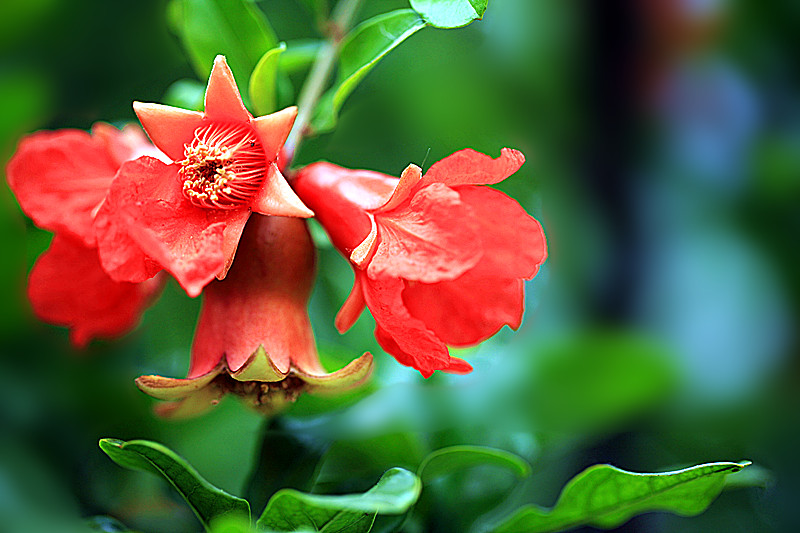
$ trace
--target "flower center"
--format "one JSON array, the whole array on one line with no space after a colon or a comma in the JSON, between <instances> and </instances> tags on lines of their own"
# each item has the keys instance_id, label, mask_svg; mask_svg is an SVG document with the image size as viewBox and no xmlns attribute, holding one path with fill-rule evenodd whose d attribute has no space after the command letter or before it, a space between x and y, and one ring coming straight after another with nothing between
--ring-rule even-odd
<instances>
[{"instance_id":1,"label":"flower center","mask_svg":"<svg viewBox=\"0 0 800 533\"><path fill-rule=\"evenodd\" d=\"M265 154L259 141L252 128L244 124L223 124L214 123L196 129L192 143L185 145L185 159L178 163L182 166L178 174L183 181L183 193L194 205L205 208L230 209L242 206L261 188L265 174Z\"/></svg>"}]
</instances>

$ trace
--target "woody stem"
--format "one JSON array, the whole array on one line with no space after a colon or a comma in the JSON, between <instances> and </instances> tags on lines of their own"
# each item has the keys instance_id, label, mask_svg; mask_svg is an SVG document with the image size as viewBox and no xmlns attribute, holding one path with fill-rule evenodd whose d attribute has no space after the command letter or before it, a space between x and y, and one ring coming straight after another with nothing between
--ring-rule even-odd
<instances>
[{"instance_id":1,"label":"woody stem","mask_svg":"<svg viewBox=\"0 0 800 533\"><path fill-rule=\"evenodd\" d=\"M340 0L336 6L328 25L329 38L322 46L312 66L298 97L298 113L297 118L284 146L287 162L291 162L303 138L309 132L309 125L313 115L314 108L325 90L344 37L352 24L354 18L363 0Z\"/></svg>"}]
</instances>

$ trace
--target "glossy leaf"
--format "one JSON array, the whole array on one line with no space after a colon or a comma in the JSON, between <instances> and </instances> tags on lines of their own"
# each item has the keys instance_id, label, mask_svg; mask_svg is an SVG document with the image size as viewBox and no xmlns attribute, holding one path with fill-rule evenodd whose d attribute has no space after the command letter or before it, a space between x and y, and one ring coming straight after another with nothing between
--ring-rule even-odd
<instances>
[{"instance_id":1,"label":"glossy leaf","mask_svg":"<svg viewBox=\"0 0 800 533\"><path fill-rule=\"evenodd\" d=\"M419 13L428 24L441 28L452 28L461 27L469 24L473 21L482 18L487 7L488 0L410 0L411 7Z\"/></svg>"},{"instance_id":2,"label":"glossy leaf","mask_svg":"<svg viewBox=\"0 0 800 533\"><path fill-rule=\"evenodd\" d=\"M580 473L565 486L554 508L549 510L532 505L523 507L493 531L497 533L540 533L561 531L582 525L604 528L612 528L620 525L636 515L653 511L665 511L684 516L692 516L702 513L724 488L726 475L737 472L752 463L719 462L700 465L676 471L657 474L643 474L628 472L609 465L595 465Z\"/></svg>"},{"instance_id":3,"label":"glossy leaf","mask_svg":"<svg viewBox=\"0 0 800 533\"><path fill-rule=\"evenodd\" d=\"M482 446L458 445L437 450L428 455L418 469L418 475L425 484L441 476L463 469L481 465L488 465L501 467L509 470L521 478L530 475L530 465L523 459L516 455L506 451Z\"/></svg>"},{"instance_id":4,"label":"glossy leaf","mask_svg":"<svg viewBox=\"0 0 800 533\"><path fill-rule=\"evenodd\" d=\"M323 41L319 40L305 39L300 40L290 41L286 43L287 47L284 53L280 55L278 64L281 71L290 74L309 67L316 58L323 45Z\"/></svg>"},{"instance_id":5,"label":"glossy leaf","mask_svg":"<svg viewBox=\"0 0 800 533\"><path fill-rule=\"evenodd\" d=\"M248 502L240 498L231 495L212 485L201 477L199 473L182 458L161 444L143 440L125 441L114 439L100 439L99 447L117 464L128 469L150 472L162 477L174 487L193 510L205 528L209 527L211 520L224 515L233 514L250 517L250 508Z\"/></svg>"},{"instance_id":6,"label":"glossy leaf","mask_svg":"<svg viewBox=\"0 0 800 533\"><path fill-rule=\"evenodd\" d=\"M249 92L251 104L257 115L266 115L275 111L277 107L276 103L279 56L287 49L285 43L280 43L279 46L269 50L263 55L253 70L249 80Z\"/></svg>"},{"instance_id":7,"label":"glossy leaf","mask_svg":"<svg viewBox=\"0 0 800 533\"><path fill-rule=\"evenodd\" d=\"M422 484L417 476L402 468L393 468L386 472L375 486L365 493L341 495L323 495L309 494L290 489L281 490L271 498L267 507L257 523L257 527L281 531L293 531L304 527L325 532L349 531L358 532L369 531L377 514L403 514L418 500Z\"/></svg>"},{"instance_id":8,"label":"glossy leaf","mask_svg":"<svg viewBox=\"0 0 800 533\"><path fill-rule=\"evenodd\" d=\"M315 132L327 131L335 126L338 112L345 100L358 84L377 63L393 49L414 33L425 26L425 23L415 11L410 9L401 9L374 17L358 25L346 38L340 51L339 70L336 83L322 98L316 110L312 126Z\"/></svg>"},{"instance_id":9,"label":"glossy leaf","mask_svg":"<svg viewBox=\"0 0 800 533\"><path fill-rule=\"evenodd\" d=\"M252 526L248 517L237 516L233 515L228 515L213 519L210 525L209 533L262 533Z\"/></svg>"},{"instance_id":10,"label":"glossy leaf","mask_svg":"<svg viewBox=\"0 0 800 533\"><path fill-rule=\"evenodd\" d=\"M214 58L219 54L225 55L233 73L240 79L246 79L263 55L278 44L275 34L264 15L251 0L172 0L168 7L168 18L173 30L178 34L200 79L206 79L210 73Z\"/></svg>"}]
</instances>

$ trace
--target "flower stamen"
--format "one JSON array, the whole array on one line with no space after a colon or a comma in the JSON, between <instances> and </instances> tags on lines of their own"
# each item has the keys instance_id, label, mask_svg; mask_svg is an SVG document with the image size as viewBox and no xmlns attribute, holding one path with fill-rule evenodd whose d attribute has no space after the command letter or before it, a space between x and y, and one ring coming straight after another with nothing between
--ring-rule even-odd
<instances>
[{"instance_id":1,"label":"flower stamen","mask_svg":"<svg viewBox=\"0 0 800 533\"><path fill-rule=\"evenodd\" d=\"M265 154L260 142L251 127L245 124L226 124L212 123L196 130L191 144L186 144L184 152L185 159L178 162L181 166L179 176L183 183L183 193L194 205L205 208L232 209L242 206L261 188L265 174Z\"/></svg>"}]
</instances>

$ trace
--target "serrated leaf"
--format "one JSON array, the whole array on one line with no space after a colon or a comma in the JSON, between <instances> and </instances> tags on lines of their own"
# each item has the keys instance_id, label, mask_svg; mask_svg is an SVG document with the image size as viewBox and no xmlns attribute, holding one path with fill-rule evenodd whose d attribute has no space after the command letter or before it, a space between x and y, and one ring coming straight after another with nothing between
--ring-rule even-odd
<instances>
[{"instance_id":1,"label":"serrated leaf","mask_svg":"<svg viewBox=\"0 0 800 533\"><path fill-rule=\"evenodd\" d=\"M403 514L418 500L421 488L421 482L417 476L402 468L393 468L386 472L374 487L365 493L341 495L323 495L309 494L290 489L284 489L276 493L270 500L264 512L257 522L257 527L281 531L292 531L306 527L325 532L351 531L356 532L365 532L370 530L377 514Z\"/></svg>"},{"instance_id":2,"label":"serrated leaf","mask_svg":"<svg viewBox=\"0 0 800 533\"><path fill-rule=\"evenodd\" d=\"M467 25L474 21L482 18L487 7L488 0L410 0L411 7L421 15L424 20L430 25L441 28L455 28Z\"/></svg>"},{"instance_id":3,"label":"serrated leaf","mask_svg":"<svg viewBox=\"0 0 800 533\"><path fill-rule=\"evenodd\" d=\"M276 102L279 58L286 49L286 43L280 43L278 46L267 51L261 58L253 70L249 80L249 92L251 104L258 115L264 115L272 113L276 110Z\"/></svg>"},{"instance_id":4,"label":"serrated leaf","mask_svg":"<svg viewBox=\"0 0 800 533\"><path fill-rule=\"evenodd\" d=\"M491 465L506 468L520 477L527 477L530 473L530 465L523 459L512 453L497 449L487 447L466 445L458 445L436 450L427 456L418 469L418 475L423 483L427 483L441 476L463 469L481 465Z\"/></svg>"},{"instance_id":5,"label":"serrated leaf","mask_svg":"<svg viewBox=\"0 0 800 533\"><path fill-rule=\"evenodd\" d=\"M425 23L415 11L410 9L401 9L373 17L357 26L345 39L340 50L339 63L339 70L336 83L322 97L315 111L311 128L317 133L330 130L335 126L339 110L347 97L374 66L393 49L414 33L425 26Z\"/></svg>"},{"instance_id":6,"label":"serrated leaf","mask_svg":"<svg viewBox=\"0 0 800 533\"><path fill-rule=\"evenodd\" d=\"M263 55L278 44L275 34L264 15L251 0L171 0L168 9L168 19L174 32L178 34L196 72L201 79L206 79L210 73L214 58L219 54L224 54L235 76L246 79Z\"/></svg>"},{"instance_id":7,"label":"serrated leaf","mask_svg":"<svg viewBox=\"0 0 800 533\"><path fill-rule=\"evenodd\" d=\"M532 505L523 507L493 531L497 533L540 533L561 531L582 525L604 528L611 528L621 525L634 516L645 512L664 511L684 516L698 515L705 510L724 488L726 475L737 472L752 463L719 462L700 465L676 471L657 474L643 474L628 472L609 465L595 465L582 472L567 483L553 509L549 510Z\"/></svg>"},{"instance_id":8,"label":"serrated leaf","mask_svg":"<svg viewBox=\"0 0 800 533\"><path fill-rule=\"evenodd\" d=\"M179 493L192 509L207 530L212 519L226 515L235 514L250 517L250 508L247 501L227 493L209 483L191 466L182 458L161 444L144 440L124 441L116 439L100 439L99 447L116 463L125 468L154 473L168 481Z\"/></svg>"}]
</instances>

